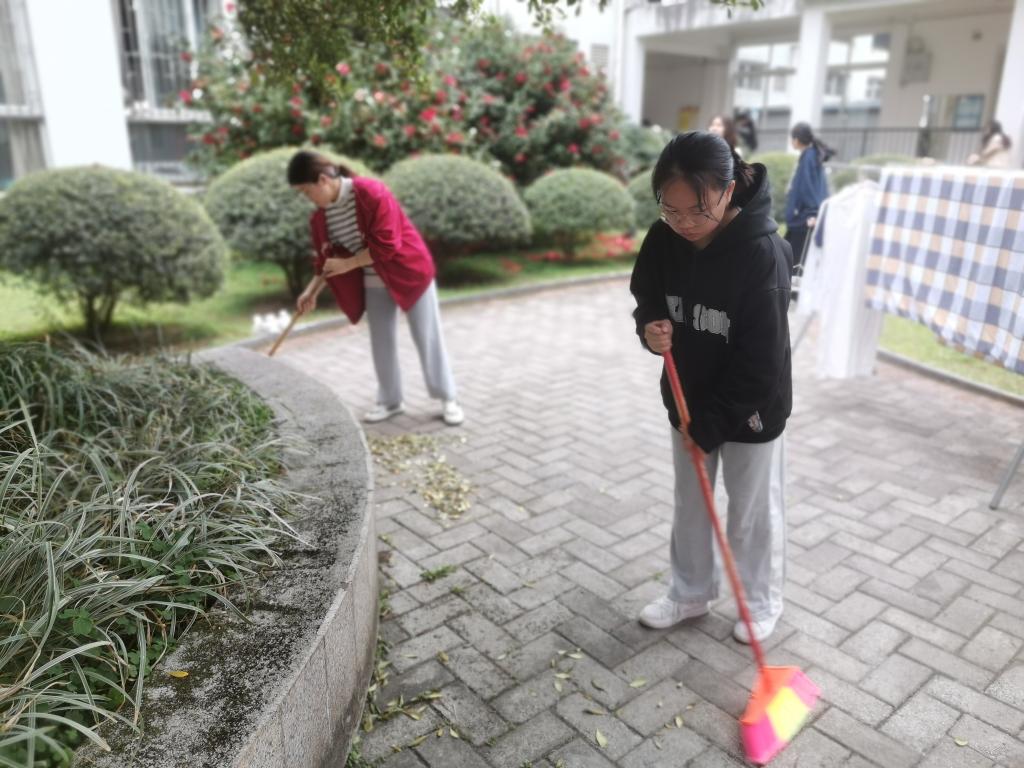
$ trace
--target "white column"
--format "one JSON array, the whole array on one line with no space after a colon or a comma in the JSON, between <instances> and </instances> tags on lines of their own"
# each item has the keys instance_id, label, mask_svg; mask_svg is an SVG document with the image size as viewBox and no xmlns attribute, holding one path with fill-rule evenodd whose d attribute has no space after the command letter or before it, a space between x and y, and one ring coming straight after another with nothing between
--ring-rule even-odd
<instances>
[{"instance_id":1,"label":"white column","mask_svg":"<svg viewBox=\"0 0 1024 768\"><path fill-rule=\"evenodd\" d=\"M131 169L131 153L122 93L122 83L113 4L108 0L32 0L27 4L29 27L43 112L43 128L47 138L50 162L56 167L97 163L125 169Z\"/></svg>"},{"instance_id":2,"label":"white column","mask_svg":"<svg viewBox=\"0 0 1024 768\"><path fill-rule=\"evenodd\" d=\"M628 118L638 124L642 122L645 84L646 52L642 42L635 34L635 24L630 24L630 9L623 3L624 12L622 17L621 40L622 59L620 63L619 76L615 85L619 103L621 108Z\"/></svg>"},{"instance_id":3,"label":"white column","mask_svg":"<svg viewBox=\"0 0 1024 768\"><path fill-rule=\"evenodd\" d=\"M813 7L804 8L801 20L798 59L794 81L791 120L791 124L808 121L815 130L820 126L831 30L831 23L823 8Z\"/></svg>"},{"instance_id":4,"label":"white column","mask_svg":"<svg viewBox=\"0 0 1024 768\"><path fill-rule=\"evenodd\" d=\"M999 92L996 104L995 117L1001 124L1005 133L1010 137L1013 143L1012 150L1011 167L1020 168L1024 159L1024 149L1021 145L1024 140L1024 79L1021 75L1024 70L1024 0L1016 0L1013 12Z\"/></svg>"}]
</instances>

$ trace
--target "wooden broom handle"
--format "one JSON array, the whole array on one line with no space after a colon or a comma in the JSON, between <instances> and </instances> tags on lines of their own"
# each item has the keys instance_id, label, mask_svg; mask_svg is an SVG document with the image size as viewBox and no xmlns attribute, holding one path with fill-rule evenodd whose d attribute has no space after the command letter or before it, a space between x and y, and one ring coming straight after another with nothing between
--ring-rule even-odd
<instances>
[{"instance_id":1,"label":"wooden broom handle","mask_svg":"<svg viewBox=\"0 0 1024 768\"><path fill-rule=\"evenodd\" d=\"M298 311L291 319L288 325L280 334L267 354L268 357L272 357L286 338L299 318L303 313Z\"/></svg>"}]
</instances>

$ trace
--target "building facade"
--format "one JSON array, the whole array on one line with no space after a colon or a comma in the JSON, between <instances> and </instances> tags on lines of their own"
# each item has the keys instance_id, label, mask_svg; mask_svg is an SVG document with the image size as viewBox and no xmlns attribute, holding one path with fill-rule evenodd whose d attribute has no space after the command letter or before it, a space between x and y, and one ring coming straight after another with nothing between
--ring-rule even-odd
<instances>
[{"instance_id":1,"label":"building facade","mask_svg":"<svg viewBox=\"0 0 1024 768\"><path fill-rule=\"evenodd\" d=\"M0 190L31 170L94 163L158 173L171 179L189 177L183 159L187 151L187 125L206 117L200 112L180 108L179 93L190 86L196 64L186 52L197 50L208 27L231 6L223 0L0 0Z\"/></svg>"},{"instance_id":2,"label":"building facade","mask_svg":"<svg viewBox=\"0 0 1024 768\"><path fill-rule=\"evenodd\" d=\"M759 151L786 149L789 129L796 121L809 121L844 160L875 154L927 156L942 162L962 163L979 148L983 128L989 120L998 119L1013 142L1013 167L1021 167L1024 117L1024 0L768 0L763 9L728 11L705 0L620 0L616 27L621 33L615 79L620 103L629 116L674 130L704 127L714 115L748 111L759 129Z\"/></svg>"}]
</instances>

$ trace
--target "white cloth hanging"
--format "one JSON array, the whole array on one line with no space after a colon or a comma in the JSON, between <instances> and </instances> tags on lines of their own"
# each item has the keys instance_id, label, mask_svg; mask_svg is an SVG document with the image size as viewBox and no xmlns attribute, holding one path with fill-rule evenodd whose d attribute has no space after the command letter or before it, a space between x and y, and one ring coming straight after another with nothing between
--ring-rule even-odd
<instances>
[{"instance_id":1,"label":"white cloth hanging","mask_svg":"<svg viewBox=\"0 0 1024 768\"><path fill-rule=\"evenodd\" d=\"M868 255L880 195L878 183L865 181L847 187L824 202L818 217L822 245L818 245L818 229L811 233L801 281L797 314L805 316L816 314L820 321L817 345L816 374L828 378L847 378L872 374L884 313L867 307L864 296Z\"/></svg>"}]
</instances>

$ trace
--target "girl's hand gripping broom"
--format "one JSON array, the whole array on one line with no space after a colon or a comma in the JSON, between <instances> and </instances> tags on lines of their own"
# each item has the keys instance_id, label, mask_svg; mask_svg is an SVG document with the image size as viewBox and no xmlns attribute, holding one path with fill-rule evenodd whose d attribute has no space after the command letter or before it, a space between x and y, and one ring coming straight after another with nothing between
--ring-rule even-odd
<instances>
[{"instance_id":1,"label":"girl's hand gripping broom","mask_svg":"<svg viewBox=\"0 0 1024 768\"><path fill-rule=\"evenodd\" d=\"M752 620L732 553L715 512L713 491L700 448L687 436L690 422L681 384L670 349L663 354L665 367L684 432L684 437L700 482L707 510L741 616L746 626L758 668L758 674L750 700L740 721L742 742L747 758L758 765L765 765L790 742L803 724L821 693L818 687L797 667L767 666L761 646L754 633Z\"/></svg>"}]
</instances>

